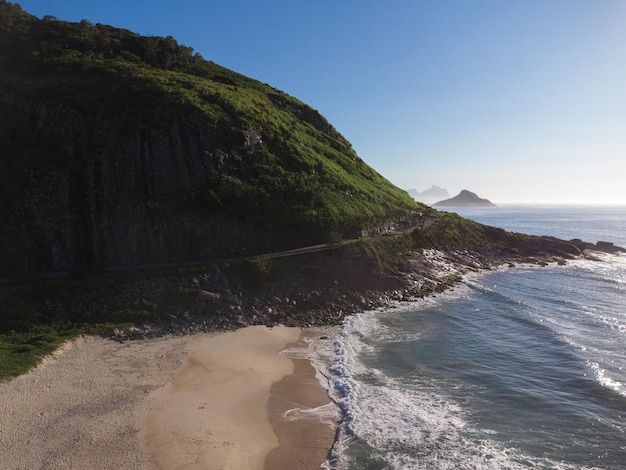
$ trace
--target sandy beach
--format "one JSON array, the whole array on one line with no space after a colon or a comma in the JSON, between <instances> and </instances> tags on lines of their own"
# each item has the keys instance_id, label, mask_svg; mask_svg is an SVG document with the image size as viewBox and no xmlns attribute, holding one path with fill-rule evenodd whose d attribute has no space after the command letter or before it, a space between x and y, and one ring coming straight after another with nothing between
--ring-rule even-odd
<instances>
[{"instance_id":1,"label":"sandy beach","mask_svg":"<svg viewBox=\"0 0 626 470\"><path fill-rule=\"evenodd\" d=\"M307 360L289 357L279 353L290 347L306 347L299 328L248 327L234 332L132 341L122 344L100 338L86 337L75 340L28 374L0 384L0 469L147 469L151 470L236 469L296 469L319 468L327 454L334 436L333 422L321 422L310 410L329 404L326 394L315 378L313 369Z\"/></svg>"}]
</instances>

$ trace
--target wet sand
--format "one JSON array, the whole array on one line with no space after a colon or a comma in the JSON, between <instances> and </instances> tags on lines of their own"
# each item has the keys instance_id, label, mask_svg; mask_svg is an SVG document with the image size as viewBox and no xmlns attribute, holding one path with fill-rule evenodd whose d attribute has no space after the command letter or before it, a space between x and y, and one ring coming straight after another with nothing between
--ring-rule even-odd
<instances>
[{"instance_id":1,"label":"wet sand","mask_svg":"<svg viewBox=\"0 0 626 470\"><path fill-rule=\"evenodd\" d=\"M334 432L330 426L313 419L293 419L284 417L284 412L296 408L308 409L328 403L328 398L315 377L315 372L307 360L294 360L280 354L289 344L299 340L302 331L298 328L275 327L271 329L263 327L249 327L237 331L213 336L193 346L183 367L176 376L161 402L148 418L145 438L146 448L155 467L161 470L195 470L214 469L279 470L319 468L325 459L333 440Z\"/></svg>"},{"instance_id":2,"label":"wet sand","mask_svg":"<svg viewBox=\"0 0 626 470\"><path fill-rule=\"evenodd\" d=\"M279 441L279 445L268 454L265 461L265 469L318 469L326 459L334 440L339 416L336 407L330 401L325 390L321 387L315 375L315 370L307 359L292 357L294 372L272 385L269 403L269 413L270 421ZM289 349L303 350L307 348L305 340L306 336L315 336L315 331L305 331L298 341L288 346Z\"/></svg>"}]
</instances>

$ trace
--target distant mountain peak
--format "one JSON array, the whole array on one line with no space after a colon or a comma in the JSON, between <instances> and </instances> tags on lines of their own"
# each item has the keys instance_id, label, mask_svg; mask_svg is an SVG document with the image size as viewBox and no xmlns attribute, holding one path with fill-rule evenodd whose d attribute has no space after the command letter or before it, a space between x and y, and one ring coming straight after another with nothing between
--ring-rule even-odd
<instances>
[{"instance_id":1,"label":"distant mountain peak","mask_svg":"<svg viewBox=\"0 0 626 470\"><path fill-rule=\"evenodd\" d=\"M497 205L486 199L480 198L477 194L467 190L462 190L458 195L452 198L440 201L434 204L433 207L494 207Z\"/></svg>"},{"instance_id":2,"label":"distant mountain peak","mask_svg":"<svg viewBox=\"0 0 626 470\"><path fill-rule=\"evenodd\" d=\"M449 197L449 193L446 189L436 185L432 185L429 189L420 192L415 189L410 189L406 191L416 200L425 203L432 203L440 200Z\"/></svg>"}]
</instances>

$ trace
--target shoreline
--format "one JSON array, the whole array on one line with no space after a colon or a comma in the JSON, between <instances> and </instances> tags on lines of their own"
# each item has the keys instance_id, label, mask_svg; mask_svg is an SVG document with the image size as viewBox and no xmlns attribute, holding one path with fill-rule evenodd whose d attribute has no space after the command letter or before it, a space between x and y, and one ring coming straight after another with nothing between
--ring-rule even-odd
<instances>
[{"instance_id":1,"label":"shoreline","mask_svg":"<svg viewBox=\"0 0 626 470\"><path fill-rule=\"evenodd\" d=\"M203 470L210 461L212 468L254 470L294 468L293 463L297 461L300 468L319 468L329 452L334 438L334 430L315 419L285 419L284 412L295 407L310 408L330 403L324 390L315 377L315 371L307 359L294 359L281 354L284 350L301 344L302 330L298 328L255 326L212 336L193 347L162 400L146 422L144 441L153 468L161 470Z\"/></svg>"},{"instance_id":2,"label":"shoreline","mask_svg":"<svg viewBox=\"0 0 626 470\"><path fill-rule=\"evenodd\" d=\"M332 449L339 424L340 412L328 397L328 392L318 380L314 366L306 356L309 341L319 341L319 337L326 336L319 330L310 328L302 330L302 334L296 342L289 344L281 354L290 358L294 366L293 372L272 385L268 407L269 420L280 444L265 457L265 470L301 468L318 469L328 458Z\"/></svg>"},{"instance_id":3,"label":"shoreline","mask_svg":"<svg viewBox=\"0 0 626 470\"><path fill-rule=\"evenodd\" d=\"M293 468L293 461L299 462L299 468L320 468L334 443L335 427L315 414L315 409L330 403L326 391L318 381L314 369L306 356L306 336L316 333L298 328L253 326L230 332L141 340L121 343L97 337L82 337L64 346L31 372L0 384L0 468L55 468L74 469L91 468L96 461L103 468L119 468L143 470L189 470L211 468L256 470ZM287 411L296 409L303 411L295 420L296 413Z\"/></svg>"}]
</instances>

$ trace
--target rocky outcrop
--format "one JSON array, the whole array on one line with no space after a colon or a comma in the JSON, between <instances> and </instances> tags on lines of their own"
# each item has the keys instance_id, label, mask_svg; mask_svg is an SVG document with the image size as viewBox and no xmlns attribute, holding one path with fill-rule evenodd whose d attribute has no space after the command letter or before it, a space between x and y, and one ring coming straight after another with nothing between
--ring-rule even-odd
<instances>
[{"instance_id":1,"label":"rocky outcrop","mask_svg":"<svg viewBox=\"0 0 626 470\"><path fill-rule=\"evenodd\" d=\"M528 236L516 242L512 241L505 252L517 255L523 258L540 257L560 257L566 259L574 259L583 257L583 251L574 243L553 237L543 236Z\"/></svg>"},{"instance_id":2,"label":"rocky outcrop","mask_svg":"<svg viewBox=\"0 0 626 470\"><path fill-rule=\"evenodd\" d=\"M573 239L569 242L577 247L584 254L589 257L591 253L595 252L615 254L620 253L626 253L626 249L622 247L615 245L611 242L601 241L597 241L595 244L590 242L586 242L580 239Z\"/></svg>"}]
</instances>

